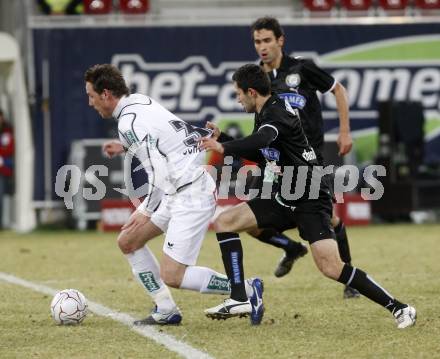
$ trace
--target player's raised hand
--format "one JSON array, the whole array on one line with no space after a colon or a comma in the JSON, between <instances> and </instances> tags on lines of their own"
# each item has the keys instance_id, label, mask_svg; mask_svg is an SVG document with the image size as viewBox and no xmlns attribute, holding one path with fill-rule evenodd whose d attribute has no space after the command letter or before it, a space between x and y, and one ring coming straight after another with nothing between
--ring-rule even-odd
<instances>
[{"instance_id":1,"label":"player's raised hand","mask_svg":"<svg viewBox=\"0 0 440 359\"><path fill-rule=\"evenodd\" d=\"M339 156L343 156L350 152L350 151L352 147L352 138L349 132L342 132L344 133L340 133L338 137L337 142L339 149Z\"/></svg>"},{"instance_id":2,"label":"player's raised hand","mask_svg":"<svg viewBox=\"0 0 440 359\"><path fill-rule=\"evenodd\" d=\"M220 135L221 132L217 125L216 126L213 122L209 122L208 120L205 127L209 129L213 130L213 135L211 137L215 140L217 140Z\"/></svg>"},{"instance_id":3,"label":"player's raised hand","mask_svg":"<svg viewBox=\"0 0 440 359\"><path fill-rule=\"evenodd\" d=\"M211 150L219 153L223 155L224 151L223 145L216 140L211 137L204 137L200 139L199 144L199 148L203 150Z\"/></svg>"},{"instance_id":4,"label":"player's raised hand","mask_svg":"<svg viewBox=\"0 0 440 359\"><path fill-rule=\"evenodd\" d=\"M105 142L102 147L102 151L106 157L111 158L115 156L124 152L124 149L122 143L118 140L111 140L106 142Z\"/></svg>"}]
</instances>

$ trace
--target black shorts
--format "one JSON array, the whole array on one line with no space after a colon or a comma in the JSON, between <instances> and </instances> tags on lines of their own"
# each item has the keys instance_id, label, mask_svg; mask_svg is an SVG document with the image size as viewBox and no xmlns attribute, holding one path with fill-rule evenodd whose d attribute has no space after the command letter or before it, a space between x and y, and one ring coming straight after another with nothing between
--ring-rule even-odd
<instances>
[{"instance_id":1,"label":"black shorts","mask_svg":"<svg viewBox=\"0 0 440 359\"><path fill-rule=\"evenodd\" d=\"M254 198L247 203L256 217L258 227L262 229L269 228L273 228L280 232L294 228L298 228L301 238L309 242L310 244L319 240L331 238L335 239L335 234L331 224L332 210L332 201L329 195L324 194L315 200L307 200L297 203L295 207L286 206L280 203L275 197L268 199Z\"/></svg>"}]
</instances>

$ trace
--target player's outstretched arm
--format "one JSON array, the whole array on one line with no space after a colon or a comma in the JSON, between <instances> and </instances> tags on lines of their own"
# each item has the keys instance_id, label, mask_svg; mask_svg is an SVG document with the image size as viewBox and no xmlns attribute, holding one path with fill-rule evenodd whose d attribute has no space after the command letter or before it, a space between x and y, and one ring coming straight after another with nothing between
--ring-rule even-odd
<instances>
[{"instance_id":1,"label":"player's outstretched arm","mask_svg":"<svg viewBox=\"0 0 440 359\"><path fill-rule=\"evenodd\" d=\"M215 151L222 154L229 155L236 155L252 161L259 162L261 159L260 149L265 148L276 138L277 134L272 127L265 126L261 128L256 132L243 138L222 143L207 137L202 138L199 142L199 147L202 149Z\"/></svg>"},{"instance_id":2,"label":"player's outstretched arm","mask_svg":"<svg viewBox=\"0 0 440 359\"><path fill-rule=\"evenodd\" d=\"M224 150L223 145L216 140L210 137L205 137L201 139L200 138L199 147L200 149L209 151L210 150L223 154Z\"/></svg>"},{"instance_id":3,"label":"player's outstretched arm","mask_svg":"<svg viewBox=\"0 0 440 359\"><path fill-rule=\"evenodd\" d=\"M339 155L345 155L351 151L352 145L352 138L350 132L349 114L348 97L345 87L338 82L332 91L336 99L337 109L339 117L339 134L337 142L339 149Z\"/></svg>"}]
</instances>

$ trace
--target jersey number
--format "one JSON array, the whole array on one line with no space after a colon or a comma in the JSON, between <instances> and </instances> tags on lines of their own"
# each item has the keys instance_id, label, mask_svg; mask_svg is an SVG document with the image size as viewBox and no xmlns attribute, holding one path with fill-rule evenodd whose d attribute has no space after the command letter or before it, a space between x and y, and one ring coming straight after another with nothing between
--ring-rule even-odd
<instances>
[{"instance_id":1,"label":"jersey number","mask_svg":"<svg viewBox=\"0 0 440 359\"><path fill-rule=\"evenodd\" d=\"M169 121L169 122L176 132L185 131L186 137L183 142L186 146L190 147L197 146L199 138L205 137L211 134L211 130L195 127L185 122L176 120Z\"/></svg>"}]
</instances>

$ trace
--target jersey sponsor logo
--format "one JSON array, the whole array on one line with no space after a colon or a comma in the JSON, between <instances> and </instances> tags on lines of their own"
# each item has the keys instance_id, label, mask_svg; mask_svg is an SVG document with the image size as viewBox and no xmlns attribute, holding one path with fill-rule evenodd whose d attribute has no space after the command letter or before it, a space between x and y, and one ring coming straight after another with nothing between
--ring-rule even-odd
<instances>
[{"instance_id":1,"label":"jersey sponsor logo","mask_svg":"<svg viewBox=\"0 0 440 359\"><path fill-rule=\"evenodd\" d=\"M129 144L130 145L131 145L138 142L137 139L136 135L134 134L132 130L129 130L124 132L124 135L127 140Z\"/></svg>"},{"instance_id":2,"label":"jersey sponsor logo","mask_svg":"<svg viewBox=\"0 0 440 359\"><path fill-rule=\"evenodd\" d=\"M315 159L317 158L315 152L313 148L312 148L308 151L304 149L303 154L302 152L302 157L307 161L317 160Z\"/></svg>"},{"instance_id":3,"label":"jersey sponsor logo","mask_svg":"<svg viewBox=\"0 0 440 359\"><path fill-rule=\"evenodd\" d=\"M290 74L286 76L285 82L287 86L293 88L297 88L301 82L301 78L300 75L295 73L296 74Z\"/></svg>"},{"instance_id":4,"label":"jersey sponsor logo","mask_svg":"<svg viewBox=\"0 0 440 359\"><path fill-rule=\"evenodd\" d=\"M272 183L276 183L281 172L281 168L277 165L276 161L279 161L280 155L280 151L274 148L266 148L260 149L263 155L266 160L266 165L264 169L264 173L263 182Z\"/></svg>"},{"instance_id":5,"label":"jersey sponsor logo","mask_svg":"<svg viewBox=\"0 0 440 359\"><path fill-rule=\"evenodd\" d=\"M198 153L202 152L202 150L195 146L187 149L183 152L181 153L184 155L189 155Z\"/></svg>"},{"instance_id":6,"label":"jersey sponsor logo","mask_svg":"<svg viewBox=\"0 0 440 359\"><path fill-rule=\"evenodd\" d=\"M279 161L280 155L280 151L274 148L270 148L268 147L266 148L260 149L260 150L265 158L266 159L269 161Z\"/></svg>"},{"instance_id":7,"label":"jersey sponsor logo","mask_svg":"<svg viewBox=\"0 0 440 359\"><path fill-rule=\"evenodd\" d=\"M292 108L296 108L303 109L305 106L307 102L305 97L299 94L295 93L282 93L277 95L285 101L287 101Z\"/></svg>"}]
</instances>

